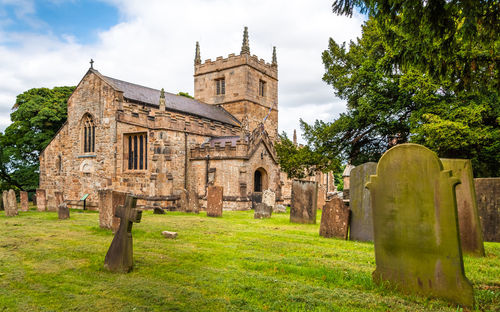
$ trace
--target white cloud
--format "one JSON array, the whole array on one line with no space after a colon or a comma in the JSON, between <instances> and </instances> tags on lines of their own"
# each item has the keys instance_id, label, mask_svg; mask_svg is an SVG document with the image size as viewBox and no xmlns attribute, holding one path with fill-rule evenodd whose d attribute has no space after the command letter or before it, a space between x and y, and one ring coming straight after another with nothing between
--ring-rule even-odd
<instances>
[{"instance_id":1,"label":"white cloud","mask_svg":"<svg viewBox=\"0 0 500 312\"><path fill-rule=\"evenodd\" d=\"M107 30L100 33L93 44L78 44L78 38L20 33L3 34L0 26L0 94L0 113L14 104L16 95L30 88L43 86L76 85L87 70L90 57L95 60L95 68L105 75L156 88L164 88L170 92L187 91L193 95L193 63L195 42L200 41L202 60L219 56L226 56L230 53L239 53L241 46L243 26L249 27L251 53L270 62L273 45L277 47L279 78L280 132L284 130L291 135L295 127L299 131L298 120L331 119L344 110L344 104L334 97L333 90L321 80L324 70L321 58L322 51L327 48L329 36L338 42L347 41L360 36L362 17L347 18L333 15L330 1L298 1L284 0L266 1L258 0L240 1L234 0L158 1L106 0L120 10L121 22ZM0 129L5 127L5 116L0 116Z\"/></svg>"}]
</instances>

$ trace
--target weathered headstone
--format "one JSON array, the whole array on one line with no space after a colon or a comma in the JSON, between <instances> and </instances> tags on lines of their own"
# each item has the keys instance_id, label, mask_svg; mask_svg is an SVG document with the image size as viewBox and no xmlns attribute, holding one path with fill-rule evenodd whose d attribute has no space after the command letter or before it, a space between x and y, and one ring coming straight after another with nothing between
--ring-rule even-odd
<instances>
[{"instance_id":1,"label":"weathered headstone","mask_svg":"<svg viewBox=\"0 0 500 312\"><path fill-rule=\"evenodd\" d=\"M353 165L349 164L347 164L344 170L342 175L343 179L343 199L348 200L350 199L350 176L352 169L356 168Z\"/></svg>"},{"instance_id":2,"label":"weathered headstone","mask_svg":"<svg viewBox=\"0 0 500 312\"><path fill-rule=\"evenodd\" d=\"M374 281L378 283L385 281L405 291L418 293L429 296L440 297L465 306L473 306L474 301L472 285L465 276L459 237L457 212L454 189L459 180L451 176L450 170L444 170L440 160L434 152L420 145L414 144L401 144L390 149L381 158L378 164L376 175L372 175L367 185L371 194L373 213L376 268L373 274Z\"/></svg>"},{"instance_id":3,"label":"weathered headstone","mask_svg":"<svg viewBox=\"0 0 500 312\"><path fill-rule=\"evenodd\" d=\"M255 209L255 205L259 203L262 203L262 199L263 193L261 192L255 192L251 194L252 205L252 209Z\"/></svg>"},{"instance_id":4,"label":"weathered headstone","mask_svg":"<svg viewBox=\"0 0 500 312\"><path fill-rule=\"evenodd\" d=\"M165 214L165 211L160 207L154 207L153 214Z\"/></svg>"},{"instance_id":5,"label":"weathered headstone","mask_svg":"<svg viewBox=\"0 0 500 312\"><path fill-rule=\"evenodd\" d=\"M285 210L287 209L286 206L279 204L277 205L273 208L273 212L276 213L284 213L288 212Z\"/></svg>"},{"instance_id":6,"label":"weathered headstone","mask_svg":"<svg viewBox=\"0 0 500 312\"><path fill-rule=\"evenodd\" d=\"M8 191L6 190L5 189L2 193L2 201L4 210L7 210L8 204Z\"/></svg>"},{"instance_id":7,"label":"weathered headstone","mask_svg":"<svg viewBox=\"0 0 500 312\"><path fill-rule=\"evenodd\" d=\"M223 187L221 186L208 186L207 193L207 216L214 217L220 217L222 216L223 206Z\"/></svg>"},{"instance_id":8,"label":"weathered headstone","mask_svg":"<svg viewBox=\"0 0 500 312\"><path fill-rule=\"evenodd\" d=\"M53 195L49 193L50 194L46 194L46 210L50 212L57 212L58 208L57 200L55 194Z\"/></svg>"},{"instance_id":9,"label":"weathered headstone","mask_svg":"<svg viewBox=\"0 0 500 312\"><path fill-rule=\"evenodd\" d=\"M63 192L57 191L54 192L55 200L57 206L58 208L60 204L61 205L64 201L64 196Z\"/></svg>"},{"instance_id":10,"label":"weathered headstone","mask_svg":"<svg viewBox=\"0 0 500 312\"><path fill-rule=\"evenodd\" d=\"M322 211L321 221L319 235L327 238L334 237L343 239L347 239L348 232L349 228L349 209L344 203L342 199L336 197L326 203Z\"/></svg>"},{"instance_id":11,"label":"weathered headstone","mask_svg":"<svg viewBox=\"0 0 500 312\"><path fill-rule=\"evenodd\" d=\"M294 180L292 183L292 193L290 215L290 222L301 223L309 223L314 224L316 223L317 201L317 183L313 181Z\"/></svg>"},{"instance_id":12,"label":"weathered headstone","mask_svg":"<svg viewBox=\"0 0 500 312\"><path fill-rule=\"evenodd\" d=\"M11 189L8 191L7 200L7 205L5 208L5 215L8 216L14 216L18 215L17 201L15 191Z\"/></svg>"},{"instance_id":13,"label":"weathered headstone","mask_svg":"<svg viewBox=\"0 0 500 312\"><path fill-rule=\"evenodd\" d=\"M126 193L114 191L109 189L105 190L99 190L99 223L101 228L111 229L114 233L117 231L120 224L120 219L115 216L116 211L118 206L125 204Z\"/></svg>"},{"instance_id":14,"label":"weathered headstone","mask_svg":"<svg viewBox=\"0 0 500 312\"><path fill-rule=\"evenodd\" d=\"M196 191L194 186L192 186L188 191L187 203L187 207L186 212L190 212L199 213L200 209L200 205L198 195Z\"/></svg>"},{"instance_id":15,"label":"weathered headstone","mask_svg":"<svg viewBox=\"0 0 500 312\"><path fill-rule=\"evenodd\" d=\"M25 212L30 210L29 209L28 194L26 191L20 191L20 197L21 211Z\"/></svg>"},{"instance_id":16,"label":"weathered headstone","mask_svg":"<svg viewBox=\"0 0 500 312\"><path fill-rule=\"evenodd\" d=\"M264 190L262 194L262 203L273 208L276 204L276 193L269 189L266 190Z\"/></svg>"},{"instance_id":17,"label":"weathered headstone","mask_svg":"<svg viewBox=\"0 0 500 312\"><path fill-rule=\"evenodd\" d=\"M255 219L270 218L273 210L271 206L267 205L264 203L259 203L255 205L254 218Z\"/></svg>"},{"instance_id":18,"label":"weathered headstone","mask_svg":"<svg viewBox=\"0 0 500 312\"><path fill-rule=\"evenodd\" d=\"M62 202L58 207L58 216L59 220L69 219L70 218L70 214L69 209L66 203Z\"/></svg>"},{"instance_id":19,"label":"weathered headstone","mask_svg":"<svg viewBox=\"0 0 500 312\"><path fill-rule=\"evenodd\" d=\"M176 232L167 231L163 231L162 234L165 238L174 239L178 236L178 233Z\"/></svg>"},{"instance_id":20,"label":"weathered headstone","mask_svg":"<svg viewBox=\"0 0 500 312\"><path fill-rule=\"evenodd\" d=\"M44 189L36 189L36 197L37 211L46 211L46 193Z\"/></svg>"},{"instance_id":21,"label":"weathered headstone","mask_svg":"<svg viewBox=\"0 0 500 312\"><path fill-rule=\"evenodd\" d=\"M360 241L373 241L373 225L371 201L369 190L365 186L369 180L370 176L376 174L377 163L373 162L368 162L353 168L350 173L350 200L349 207L351 211L350 232L350 239Z\"/></svg>"},{"instance_id":22,"label":"weathered headstone","mask_svg":"<svg viewBox=\"0 0 500 312\"><path fill-rule=\"evenodd\" d=\"M490 242L500 242L500 178L474 178L477 203L480 216L484 240Z\"/></svg>"},{"instance_id":23,"label":"weathered headstone","mask_svg":"<svg viewBox=\"0 0 500 312\"><path fill-rule=\"evenodd\" d=\"M325 186L318 186L318 194L317 203L317 207L319 210L323 209L323 208L326 203L326 193Z\"/></svg>"},{"instance_id":24,"label":"weathered headstone","mask_svg":"<svg viewBox=\"0 0 500 312\"><path fill-rule=\"evenodd\" d=\"M179 201L178 199L176 203L177 205L177 211L187 212L188 200L188 193L186 189L181 189L179 195L180 196Z\"/></svg>"},{"instance_id":25,"label":"weathered headstone","mask_svg":"<svg viewBox=\"0 0 500 312\"><path fill-rule=\"evenodd\" d=\"M120 219L120 225L118 231L116 232L110 247L106 255L105 260L104 267L113 272L123 272L121 273L129 272L133 267L133 256L132 227L133 223L139 223L142 216L142 211L136 209L137 198L129 195L127 195L124 206L118 206L116 212L115 216Z\"/></svg>"},{"instance_id":26,"label":"weathered headstone","mask_svg":"<svg viewBox=\"0 0 500 312\"><path fill-rule=\"evenodd\" d=\"M459 179L462 182L456 186L456 197L458 216L460 239L462 250L465 253L477 256L485 256L484 244L479 215L477 207L476 196L473 177L471 160L461 159L441 159L444 170L451 170L453 176Z\"/></svg>"}]
</instances>

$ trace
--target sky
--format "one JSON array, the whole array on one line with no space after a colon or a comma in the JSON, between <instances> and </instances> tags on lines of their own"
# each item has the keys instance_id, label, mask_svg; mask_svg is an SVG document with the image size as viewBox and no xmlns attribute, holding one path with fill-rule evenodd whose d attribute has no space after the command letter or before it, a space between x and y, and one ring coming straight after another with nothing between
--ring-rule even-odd
<instances>
[{"instance_id":1,"label":"sky","mask_svg":"<svg viewBox=\"0 0 500 312\"><path fill-rule=\"evenodd\" d=\"M285 131L290 138L295 128L300 135L299 118L311 123L318 119L330 122L346 109L345 102L335 97L333 88L322 81L324 70L320 55L327 48L330 36L338 43L353 40L361 36L361 26L365 17L358 14L350 18L331 13L331 0L182 0L88 0L0 0L0 132L10 124L10 114L17 95L32 88L77 85L88 69L91 57L95 62L93 67L106 76L174 93L183 92L193 93L193 83L195 42L199 40L202 61L240 52L244 25L248 27L251 53L271 63L273 45L277 50L279 87L279 133Z\"/></svg>"}]
</instances>

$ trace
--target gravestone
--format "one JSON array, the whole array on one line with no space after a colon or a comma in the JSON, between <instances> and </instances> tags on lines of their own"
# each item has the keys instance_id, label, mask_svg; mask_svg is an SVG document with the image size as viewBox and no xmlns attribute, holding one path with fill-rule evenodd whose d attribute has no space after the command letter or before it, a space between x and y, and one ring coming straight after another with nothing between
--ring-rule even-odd
<instances>
[{"instance_id":1,"label":"gravestone","mask_svg":"<svg viewBox=\"0 0 500 312\"><path fill-rule=\"evenodd\" d=\"M273 208L273 212L276 213L284 213L288 212L285 210L287 209L286 206L279 204L277 205Z\"/></svg>"},{"instance_id":2,"label":"gravestone","mask_svg":"<svg viewBox=\"0 0 500 312\"><path fill-rule=\"evenodd\" d=\"M262 199L263 193L261 192L255 192L251 194L252 205L252 209L255 209L255 205L259 203L262 203Z\"/></svg>"},{"instance_id":3,"label":"gravestone","mask_svg":"<svg viewBox=\"0 0 500 312\"><path fill-rule=\"evenodd\" d=\"M66 203L62 202L58 207L58 216L59 220L69 219L70 218L70 214L69 209Z\"/></svg>"},{"instance_id":4,"label":"gravestone","mask_svg":"<svg viewBox=\"0 0 500 312\"><path fill-rule=\"evenodd\" d=\"M8 191L6 190L5 189L2 193L2 201L4 210L7 210L8 204Z\"/></svg>"},{"instance_id":5,"label":"gravestone","mask_svg":"<svg viewBox=\"0 0 500 312\"><path fill-rule=\"evenodd\" d=\"M25 212L30 210L29 209L28 194L26 191L20 191L20 195L21 211Z\"/></svg>"},{"instance_id":6,"label":"gravestone","mask_svg":"<svg viewBox=\"0 0 500 312\"><path fill-rule=\"evenodd\" d=\"M255 205L254 218L255 219L270 218L272 214L272 210L273 210L271 206L267 205L264 203L259 203Z\"/></svg>"},{"instance_id":7,"label":"gravestone","mask_svg":"<svg viewBox=\"0 0 500 312\"><path fill-rule=\"evenodd\" d=\"M213 186L208 186L207 193L207 216L214 217L220 217L222 216L223 206L223 187L221 186L215 186L211 185Z\"/></svg>"},{"instance_id":8,"label":"gravestone","mask_svg":"<svg viewBox=\"0 0 500 312\"><path fill-rule=\"evenodd\" d=\"M376 269L373 273L373 278L376 283L385 282L407 292L443 298L461 305L472 307L474 302L473 289L465 274L459 237L457 212L454 189L459 180L453 177L449 170L444 170L440 160L435 153L425 147L415 144L400 144L388 150L381 158L377 166L376 175L372 175L367 185L371 194L373 214Z\"/></svg>"},{"instance_id":9,"label":"gravestone","mask_svg":"<svg viewBox=\"0 0 500 312\"><path fill-rule=\"evenodd\" d=\"M266 190L264 190L262 194L262 203L266 205L271 207L271 210L276 204L276 193L269 189Z\"/></svg>"},{"instance_id":10,"label":"gravestone","mask_svg":"<svg viewBox=\"0 0 500 312\"><path fill-rule=\"evenodd\" d=\"M165 211L160 207L154 207L153 214L165 214Z\"/></svg>"},{"instance_id":11,"label":"gravestone","mask_svg":"<svg viewBox=\"0 0 500 312\"><path fill-rule=\"evenodd\" d=\"M307 223L314 224L316 223L317 201L317 183L313 181L293 180L292 185L291 203L290 216L290 222L299 223Z\"/></svg>"},{"instance_id":12,"label":"gravestone","mask_svg":"<svg viewBox=\"0 0 500 312\"><path fill-rule=\"evenodd\" d=\"M350 239L358 241L373 241L373 225L371 201L369 190L365 186L369 180L370 176L376 174L377 163L373 162L368 162L353 168L350 173L350 200L349 207L351 211L350 228Z\"/></svg>"},{"instance_id":13,"label":"gravestone","mask_svg":"<svg viewBox=\"0 0 500 312\"><path fill-rule=\"evenodd\" d=\"M46 194L46 210L50 212L57 212L58 210L58 206L56 196L51 194Z\"/></svg>"},{"instance_id":14,"label":"gravestone","mask_svg":"<svg viewBox=\"0 0 500 312\"><path fill-rule=\"evenodd\" d=\"M500 178L477 178L474 179L477 203L482 227L484 240L490 242L500 242Z\"/></svg>"},{"instance_id":15,"label":"gravestone","mask_svg":"<svg viewBox=\"0 0 500 312\"><path fill-rule=\"evenodd\" d=\"M128 194L125 200L125 205L118 205L115 216L120 219L120 225L117 232L116 232L105 258L104 267L113 272L120 272L124 273L132 271L133 266L133 254L132 227L134 222L139 223L142 216L142 211L136 209L137 198L129 195Z\"/></svg>"},{"instance_id":16,"label":"gravestone","mask_svg":"<svg viewBox=\"0 0 500 312\"><path fill-rule=\"evenodd\" d=\"M64 201L64 197L63 192L57 191L54 192L55 197L55 201L58 208Z\"/></svg>"},{"instance_id":17,"label":"gravestone","mask_svg":"<svg viewBox=\"0 0 500 312\"><path fill-rule=\"evenodd\" d=\"M115 216L116 211L118 206L125 204L126 193L114 191L110 189L104 190L98 190L99 198L99 224L101 228L111 229L115 233L118 229L120 223L120 219Z\"/></svg>"},{"instance_id":18,"label":"gravestone","mask_svg":"<svg viewBox=\"0 0 500 312\"><path fill-rule=\"evenodd\" d=\"M173 239L177 238L178 234L177 232L167 231L163 231L162 234L165 238Z\"/></svg>"},{"instance_id":19,"label":"gravestone","mask_svg":"<svg viewBox=\"0 0 500 312\"><path fill-rule=\"evenodd\" d=\"M200 205L198 195L194 187L192 187L188 190L187 197L187 207L186 212L188 212L199 213L200 209Z\"/></svg>"},{"instance_id":20,"label":"gravestone","mask_svg":"<svg viewBox=\"0 0 500 312\"><path fill-rule=\"evenodd\" d=\"M180 192L179 196L180 196L179 200L176 202L177 206L177 211L187 212L188 200L188 193L186 189L181 189Z\"/></svg>"},{"instance_id":21,"label":"gravestone","mask_svg":"<svg viewBox=\"0 0 500 312\"><path fill-rule=\"evenodd\" d=\"M348 235L349 225L349 209L344 203L342 199L336 197L331 200L327 202L323 208L322 212L320 228L319 235L328 238L333 237L340 238L346 240Z\"/></svg>"},{"instance_id":22,"label":"gravestone","mask_svg":"<svg viewBox=\"0 0 500 312\"><path fill-rule=\"evenodd\" d=\"M46 193L44 189L36 189L36 197L37 211L46 211Z\"/></svg>"},{"instance_id":23,"label":"gravestone","mask_svg":"<svg viewBox=\"0 0 500 312\"><path fill-rule=\"evenodd\" d=\"M18 215L17 201L15 191L11 189L8 191L7 198L7 205L5 208L5 215L8 216L14 216Z\"/></svg>"},{"instance_id":24,"label":"gravestone","mask_svg":"<svg viewBox=\"0 0 500 312\"><path fill-rule=\"evenodd\" d=\"M323 208L326 203L326 191L325 186L318 186L318 194L317 203L317 207L319 210L323 209Z\"/></svg>"},{"instance_id":25,"label":"gravestone","mask_svg":"<svg viewBox=\"0 0 500 312\"><path fill-rule=\"evenodd\" d=\"M485 256L484 244L479 215L477 207L476 196L473 177L471 160L461 159L441 159L444 169L452 171L453 176L459 179L462 182L456 186L456 197L458 216L460 239L462 250L465 253L476 256Z\"/></svg>"}]
</instances>

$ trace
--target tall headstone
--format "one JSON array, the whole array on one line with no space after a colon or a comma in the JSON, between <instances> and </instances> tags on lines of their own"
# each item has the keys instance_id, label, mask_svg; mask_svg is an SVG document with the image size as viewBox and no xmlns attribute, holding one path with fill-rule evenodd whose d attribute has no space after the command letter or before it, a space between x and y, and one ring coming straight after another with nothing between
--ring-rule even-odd
<instances>
[{"instance_id":1,"label":"tall headstone","mask_svg":"<svg viewBox=\"0 0 500 312\"><path fill-rule=\"evenodd\" d=\"M114 191L110 189L104 190L99 190L99 224L101 228L111 229L115 233L117 231L120 224L120 219L115 216L116 211L118 206L125 204L126 193Z\"/></svg>"},{"instance_id":2,"label":"tall headstone","mask_svg":"<svg viewBox=\"0 0 500 312\"><path fill-rule=\"evenodd\" d=\"M46 210L52 212L57 212L58 210L57 200L55 194L53 195L49 193L50 194L46 194Z\"/></svg>"},{"instance_id":3,"label":"tall headstone","mask_svg":"<svg viewBox=\"0 0 500 312\"><path fill-rule=\"evenodd\" d=\"M221 186L216 186L210 185L212 186L208 186L207 193L207 216L214 217L220 217L222 216L223 206L223 187Z\"/></svg>"},{"instance_id":4,"label":"tall headstone","mask_svg":"<svg viewBox=\"0 0 500 312\"><path fill-rule=\"evenodd\" d=\"M43 189L36 189L36 197L37 211L46 211L46 191Z\"/></svg>"},{"instance_id":5,"label":"tall headstone","mask_svg":"<svg viewBox=\"0 0 500 312\"><path fill-rule=\"evenodd\" d=\"M29 209L28 194L26 191L20 191L20 195L21 211L25 212L30 210Z\"/></svg>"},{"instance_id":6,"label":"tall headstone","mask_svg":"<svg viewBox=\"0 0 500 312\"><path fill-rule=\"evenodd\" d=\"M178 199L176 203L177 205L177 211L187 212L188 200L188 191L185 189L181 189L179 195L180 196L179 201Z\"/></svg>"},{"instance_id":7,"label":"tall headstone","mask_svg":"<svg viewBox=\"0 0 500 312\"><path fill-rule=\"evenodd\" d=\"M466 159L440 159L445 170L451 170L453 176L459 179L462 182L456 186L456 198L458 214L459 229L462 252L476 256L485 256L484 244L479 215L477 207L476 196L473 177L471 161Z\"/></svg>"},{"instance_id":8,"label":"tall headstone","mask_svg":"<svg viewBox=\"0 0 500 312\"><path fill-rule=\"evenodd\" d=\"M18 215L17 202L16 195L14 190L10 189L8 192L7 199L7 205L5 209L5 215L8 216L14 216Z\"/></svg>"},{"instance_id":9,"label":"tall headstone","mask_svg":"<svg viewBox=\"0 0 500 312\"><path fill-rule=\"evenodd\" d=\"M2 193L2 201L4 210L6 210L8 206L8 191L6 190L5 189Z\"/></svg>"},{"instance_id":10,"label":"tall headstone","mask_svg":"<svg viewBox=\"0 0 500 312\"><path fill-rule=\"evenodd\" d=\"M272 210L275 207L276 203L276 193L269 189L266 190L264 190L262 194L262 203L266 205L271 207Z\"/></svg>"},{"instance_id":11,"label":"tall headstone","mask_svg":"<svg viewBox=\"0 0 500 312\"><path fill-rule=\"evenodd\" d=\"M198 195L194 186L193 186L188 189L188 197L186 213L187 212L199 213L200 209L200 205Z\"/></svg>"},{"instance_id":12,"label":"tall headstone","mask_svg":"<svg viewBox=\"0 0 500 312\"><path fill-rule=\"evenodd\" d=\"M62 202L58 207L58 219L61 220L69 219L70 217L69 209L66 203Z\"/></svg>"},{"instance_id":13,"label":"tall headstone","mask_svg":"<svg viewBox=\"0 0 500 312\"><path fill-rule=\"evenodd\" d=\"M350 239L358 241L373 241L373 225L371 201L369 190L365 186L369 180L370 176L376 174L377 163L373 162L368 162L353 168L350 173L350 202L349 207L351 211L350 232Z\"/></svg>"},{"instance_id":14,"label":"tall headstone","mask_svg":"<svg viewBox=\"0 0 500 312\"><path fill-rule=\"evenodd\" d=\"M290 222L299 223L309 223L314 224L316 223L317 203L317 182L312 181L294 180L292 183L292 190L290 216Z\"/></svg>"},{"instance_id":15,"label":"tall headstone","mask_svg":"<svg viewBox=\"0 0 500 312\"><path fill-rule=\"evenodd\" d=\"M327 201L322 211L321 221L319 235L327 238L334 237L343 239L347 239L349 227L349 209L339 197L336 197L331 200Z\"/></svg>"},{"instance_id":16,"label":"tall headstone","mask_svg":"<svg viewBox=\"0 0 500 312\"><path fill-rule=\"evenodd\" d=\"M120 219L120 225L118 230L115 235L105 258L104 267L113 272L118 272L125 273L131 271L133 267L133 252L132 229L133 223L139 223L143 213L136 208L137 198L129 195L126 198L124 206L118 206L116 212L115 216Z\"/></svg>"},{"instance_id":17,"label":"tall headstone","mask_svg":"<svg viewBox=\"0 0 500 312\"><path fill-rule=\"evenodd\" d=\"M484 240L490 242L500 242L500 178L477 178L474 179L477 203L480 216Z\"/></svg>"},{"instance_id":18,"label":"tall headstone","mask_svg":"<svg viewBox=\"0 0 500 312\"><path fill-rule=\"evenodd\" d=\"M376 175L372 175L367 185L371 194L373 213L376 268L373 274L374 281L378 283L385 281L405 291L419 293L427 296L440 297L465 306L473 306L474 301L472 285L465 276L458 227L458 220L454 187L460 181L453 177L449 170L444 170L441 162L435 153L421 145L413 144L400 144L390 149L382 156L378 164Z\"/></svg>"}]
</instances>

